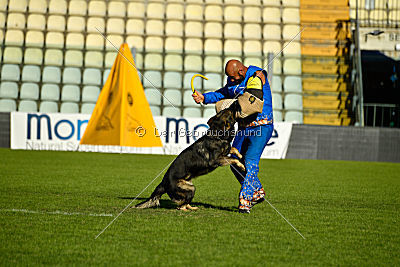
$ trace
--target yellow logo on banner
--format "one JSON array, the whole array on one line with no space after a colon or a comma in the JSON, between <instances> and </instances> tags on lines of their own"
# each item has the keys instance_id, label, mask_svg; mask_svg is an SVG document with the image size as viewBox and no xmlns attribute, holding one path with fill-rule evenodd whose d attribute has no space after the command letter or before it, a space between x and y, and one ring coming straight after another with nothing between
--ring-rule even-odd
<instances>
[{"instance_id":1,"label":"yellow logo on banner","mask_svg":"<svg viewBox=\"0 0 400 267\"><path fill-rule=\"evenodd\" d=\"M101 145L113 145L137 147L156 147L163 146L156 129L152 114L136 69L130 63L134 65L134 61L128 45L122 44L107 80L100 94L93 112L80 144Z\"/></svg>"}]
</instances>

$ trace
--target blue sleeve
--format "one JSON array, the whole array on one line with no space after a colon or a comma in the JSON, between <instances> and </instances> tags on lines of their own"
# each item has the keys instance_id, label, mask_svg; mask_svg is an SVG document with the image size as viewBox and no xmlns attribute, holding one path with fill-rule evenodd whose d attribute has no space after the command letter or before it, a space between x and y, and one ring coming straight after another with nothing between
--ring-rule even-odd
<instances>
[{"instance_id":1,"label":"blue sleeve","mask_svg":"<svg viewBox=\"0 0 400 267\"><path fill-rule=\"evenodd\" d=\"M210 92L206 93L203 94L204 98L204 104L215 103L222 99L226 98L229 96L228 87L226 86L214 92Z\"/></svg>"}]
</instances>

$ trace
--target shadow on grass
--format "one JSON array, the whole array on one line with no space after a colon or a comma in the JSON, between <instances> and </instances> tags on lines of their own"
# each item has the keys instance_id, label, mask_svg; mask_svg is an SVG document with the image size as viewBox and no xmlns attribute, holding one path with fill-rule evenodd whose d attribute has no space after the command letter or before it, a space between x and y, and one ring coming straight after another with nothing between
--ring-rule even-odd
<instances>
[{"instance_id":1,"label":"shadow on grass","mask_svg":"<svg viewBox=\"0 0 400 267\"><path fill-rule=\"evenodd\" d=\"M193 202L190 204L196 207L208 208L222 210L222 211L237 212L237 208L236 207L232 207L216 206L211 204L199 202ZM178 207L177 206L173 201L169 200L161 199L160 202L160 207L157 208L162 209L175 209ZM137 204L143 201L147 200L147 198L137 198L136 200L141 201L137 203L135 204ZM117 197L120 199L134 199L134 197Z\"/></svg>"}]
</instances>

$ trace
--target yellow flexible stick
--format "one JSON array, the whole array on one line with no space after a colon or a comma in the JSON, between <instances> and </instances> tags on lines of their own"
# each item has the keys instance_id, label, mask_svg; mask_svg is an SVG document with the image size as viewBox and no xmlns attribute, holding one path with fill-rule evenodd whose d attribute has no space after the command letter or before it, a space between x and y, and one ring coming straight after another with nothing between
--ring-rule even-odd
<instances>
[{"instance_id":1,"label":"yellow flexible stick","mask_svg":"<svg viewBox=\"0 0 400 267\"><path fill-rule=\"evenodd\" d=\"M193 93L197 95L197 93L195 91L193 83L194 83L194 79L197 77L200 77L206 80L208 80L208 78L200 74L196 74L192 76L191 81L191 88Z\"/></svg>"}]
</instances>

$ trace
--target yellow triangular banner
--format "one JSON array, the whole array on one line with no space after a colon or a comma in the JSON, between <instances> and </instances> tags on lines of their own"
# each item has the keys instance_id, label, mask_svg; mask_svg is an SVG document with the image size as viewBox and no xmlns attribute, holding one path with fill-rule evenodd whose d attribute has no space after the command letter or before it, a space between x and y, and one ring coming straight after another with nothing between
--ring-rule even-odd
<instances>
[{"instance_id":1,"label":"yellow triangular banner","mask_svg":"<svg viewBox=\"0 0 400 267\"><path fill-rule=\"evenodd\" d=\"M139 78L136 68L132 66L134 61L128 45L122 44L107 80L100 94L90 120L82 138L79 144L102 145L113 145L137 147L156 147L163 146L157 132L150 108L144 93L143 87Z\"/></svg>"}]
</instances>

